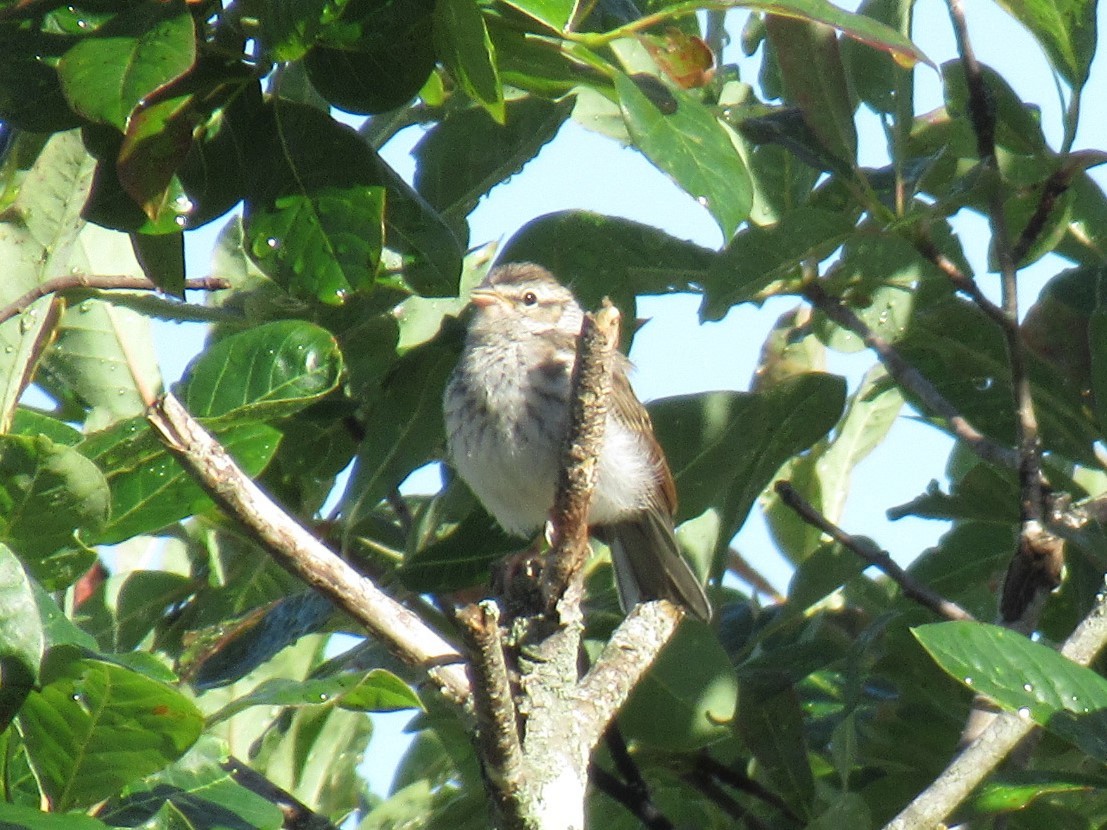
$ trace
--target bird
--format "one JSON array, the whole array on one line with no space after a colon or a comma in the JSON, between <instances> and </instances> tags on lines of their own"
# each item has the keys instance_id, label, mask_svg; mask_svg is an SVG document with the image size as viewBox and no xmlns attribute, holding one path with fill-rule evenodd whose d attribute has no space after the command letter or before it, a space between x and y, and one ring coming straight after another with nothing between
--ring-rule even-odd
<instances>
[{"instance_id":1,"label":"bird","mask_svg":"<svg viewBox=\"0 0 1107 830\"><path fill-rule=\"evenodd\" d=\"M495 266L470 294L471 312L461 356L445 388L443 406L449 462L486 509L509 534L530 536L543 527L552 509L569 419L571 378L584 313L574 294L545 267L527 261ZM597 462L597 475L588 517L590 533L610 547L619 601L626 612L646 600L666 599L700 620L709 621L713 610L700 581L678 549L673 522L677 502L675 484L646 409L633 392L628 377L630 362L616 351L610 405Z\"/></svg>"}]
</instances>

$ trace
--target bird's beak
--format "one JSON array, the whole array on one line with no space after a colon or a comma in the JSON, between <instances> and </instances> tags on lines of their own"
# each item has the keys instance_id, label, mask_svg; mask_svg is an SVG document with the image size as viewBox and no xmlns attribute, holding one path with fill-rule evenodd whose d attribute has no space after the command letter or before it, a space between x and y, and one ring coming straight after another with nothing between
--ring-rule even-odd
<instances>
[{"instance_id":1,"label":"bird's beak","mask_svg":"<svg viewBox=\"0 0 1107 830\"><path fill-rule=\"evenodd\" d=\"M498 292L489 288L475 288L470 293L470 303L475 306L481 308L485 308L501 302L502 298Z\"/></svg>"}]
</instances>

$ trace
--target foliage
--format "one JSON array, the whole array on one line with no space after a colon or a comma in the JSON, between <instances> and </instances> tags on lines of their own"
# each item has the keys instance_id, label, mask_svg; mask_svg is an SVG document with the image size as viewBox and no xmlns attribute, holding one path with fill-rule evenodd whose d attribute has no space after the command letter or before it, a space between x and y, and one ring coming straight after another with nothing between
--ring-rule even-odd
<instances>
[{"instance_id":1,"label":"foliage","mask_svg":"<svg viewBox=\"0 0 1107 830\"><path fill-rule=\"evenodd\" d=\"M1035 113L996 72L982 71L995 119L996 166L984 159L970 121L980 114L959 60L935 68L911 42L912 2L867 0L855 14L817 0L616 3L549 0L10 0L0 5L0 118L3 122L0 233L0 315L0 822L30 828L281 826L282 814L235 769L242 762L336 824L355 814L364 827L488 827L484 790L462 718L422 686L423 677L370 642L333 657L327 635L357 628L287 574L224 516L154 435L141 415L161 385L148 318L195 319L196 307L128 292L97 291L73 275L145 276L169 296L184 293L183 235L242 206L220 236L214 274L231 282L202 309L211 337L175 392L269 493L380 584L449 601L453 591L487 584L492 563L512 546L456 480L431 497L400 498L398 487L415 470L444 456L439 399L459 345L458 299L487 266L486 240L471 240L467 216L486 192L524 167L571 117L635 147L710 213L727 240L717 252L620 218L573 211L532 218L500 255L550 265L592 306L609 294L632 320L637 295L696 292L704 321L773 296L797 299L766 344L756 389L659 400L651 410L681 490L680 542L713 583L714 627L683 630L629 702L621 723L654 804L679 827L875 827L889 819L947 764L970 706L968 684L1047 728L1026 767L994 777L961 809L964 818L1009 814L1009 828L1098 827L1107 819L1103 774L1105 681L1019 635L970 623L931 626L934 617L780 504L769 485L784 476L826 517L838 519L854 466L882 439L907 400L933 427L963 437L916 383L875 367L857 389L820 370L825 349L856 350L860 339L817 296L849 310L993 444L1014 448L1019 428L1010 390L1022 372L1029 381L1053 495L1093 502L1107 491L1099 463L1107 422L1103 279L1107 198L1086 172L1105 155L1070 152L1096 42L1093 0L1003 2L1047 54L1067 101L1061 148L1049 146ZM1016 472L957 448L947 481L897 510L953 523L910 573L982 619L990 619L1020 521ZM1052 251L1072 264L1047 286L1024 326L1025 367L1013 367L1000 327L948 274L972 274L949 219L961 211L991 212L1004 205L1011 238L992 241L1025 265ZM1042 641L1061 641L1090 607L1107 559L1107 539L1096 522L1066 528L1067 576L1039 624ZM782 603L769 605L728 578L730 541L759 500L796 575ZM389 797L372 796L356 767L366 751L380 754L366 711L420 710ZM600 563L589 576L590 638L602 640L614 624L611 580ZM865 107L885 126L888 164L874 170L858 163L857 116ZM762 67L757 79L711 61L726 9L726 22ZM379 153L401 130L421 128L413 181L404 181ZM640 826L610 788L596 787L587 806L593 827ZM917 73L939 71L946 105L917 114L911 90ZM351 463L349 483L326 519L321 507ZM602 771L627 763L605 747L593 759ZM448 629L430 603L412 600L422 617ZM332 108L369 117L355 131Z\"/></svg>"}]
</instances>

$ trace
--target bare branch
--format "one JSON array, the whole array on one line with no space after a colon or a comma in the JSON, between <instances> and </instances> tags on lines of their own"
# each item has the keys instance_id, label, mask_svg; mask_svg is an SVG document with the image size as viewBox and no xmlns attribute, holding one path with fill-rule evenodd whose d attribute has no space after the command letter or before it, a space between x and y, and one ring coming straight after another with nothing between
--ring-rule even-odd
<instances>
[{"instance_id":1,"label":"bare branch","mask_svg":"<svg viewBox=\"0 0 1107 830\"><path fill-rule=\"evenodd\" d=\"M888 342L878 335L850 309L838 299L828 295L819 283L809 280L803 287L803 295L832 320L857 335L875 353L889 373L899 385L913 392L927 408L946 420L952 432L982 459L1001 467L1017 468L1020 456L1010 448L997 444L982 434L916 369L908 363Z\"/></svg>"},{"instance_id":2,"label":"bare branch","mask_svg":"<svg viewBox=\"0 0 1107 830\"><path fill-rule=\"evenodd\" d=\"M518 794L526 784L526 774L517 713L506 662L497 606L494 602L488 601L464 607L456 616L469 656L469 668L477 726L477 746L490 791L503 820L509 826L522 826L524 821Z\"/></svg>"},{"instance_id":3,"label":"bare branch","mask_svg":"<svg viewBox=\"0 0 1107 830\"><path fill-rule=\"evenodd\" d=\"M49 295L79 288L99 290L138 290L159 291L159 287L147 278L124 275L103 275L71 274L46 280L25 293L10 303L0 308L0 324L22 313L37 300ZM230 287L229 281L215 277L185 280L185 290L222 290Z\"/></svg>"},{"instance_id":4,"label":"bare branch","mask_svg":"<svg viewBox=\"0 0 1107 830\"><path fill-rule=\"evenodd\" d=\"M1003 712L965 750L958 755L936 780L914 799L904 810L885 826L883 830L912 830L937 826L956 809L999 763L1005 759L1035 727L1034 722L1013 712ZM1088 665L1107 644L1107 592L1101 592L1093 608L1061 648L1062 655L1081 665Z\"/></svg>"},{"instance_id":5,"label":"bare branch","mask_svg":"<svg viewBox=\"0 0 1107 830\"><path fill-rule=\"evenodd\" d=\"M383 593L371 581L361 576L272 501L233 461L222 446L168 393L148 410L147 417L167 448L223 509L252 532L280 565L344 609L404 663L423 669L444 695L458 703L469 699L470 684L460 664L463 659L456 649L423 623L418 616Z\"/></svg>"},{"instance_id":6,"label":"bare branch","mask_svg":"<svg viewBox=\"0 0 1107 830\"><path fill-rule=\"evenodd\" d=\"M928 587L918 582L895 563L887 552L878 548L869 540L848 534L820 513L797 492L791 483L781 480L775 483L774 488L781 500L803 520L824 533L865 561L876 567L901 587L905 596L926 607L942 618L950 620L974 620L973 616L955 603L941 596Z\"/></svg>"},{"instance_id":7,"label":"bare branch","mask_svg":"<svg viewBox=\"0 0 1107 830\"><path fill-rule=\"evenodd\" d=\"M618 344L620 319L619 310L606 298L602 309L594 315L585 315L571 383L569 429L563 453L552 517L553 544L542 579L542 593L551 612L570 583L580 572L590 553L587 518L595 482L612 388L612 357Z\"/></svg>"}]
</instances>

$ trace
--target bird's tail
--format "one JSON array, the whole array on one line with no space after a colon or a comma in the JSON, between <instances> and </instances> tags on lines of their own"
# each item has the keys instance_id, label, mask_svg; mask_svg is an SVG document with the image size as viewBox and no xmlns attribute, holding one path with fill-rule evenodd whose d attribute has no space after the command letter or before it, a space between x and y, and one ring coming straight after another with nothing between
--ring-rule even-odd
<instances>
[{"instance_id":1,"label":"bird's tail","mask_svg":"<svg viewBox=\"0 0 1107 830\"><path fill-rule=\"evenodd\" d=\"M653 510L640 512L631 519L595 528L595 535L609 546L621 605L627 612L641 602L664 598L681 606L694 616L706 622L711 619L712 609L701 583L679 550L670 519Z\"/></svg>"}]
</instances>

